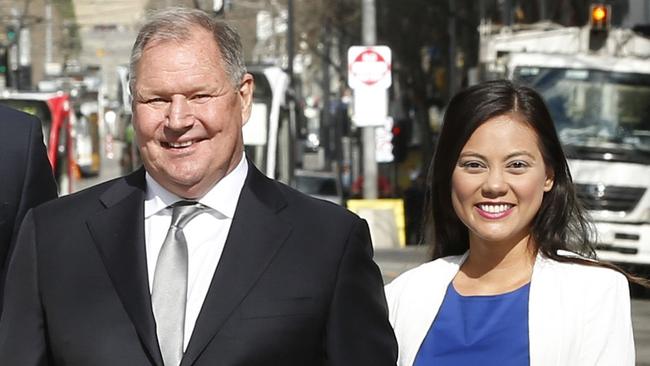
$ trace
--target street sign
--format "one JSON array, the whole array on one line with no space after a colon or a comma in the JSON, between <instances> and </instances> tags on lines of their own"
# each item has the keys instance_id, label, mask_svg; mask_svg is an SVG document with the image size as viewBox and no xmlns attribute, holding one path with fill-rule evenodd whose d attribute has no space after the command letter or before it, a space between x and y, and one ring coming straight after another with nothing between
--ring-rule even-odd
<instances>
[{"instance_id":1,"label":"street sign","mask_svg":"<svg viewBox=\"0 0 650 366\"><path fill-rule=\"evenodd\" d=\"M357 127L383 126L388 114L388 95L387 90L376 88L359 88L354 90L353 109L353 113L352 120Z\"/></svg>"},{"instance_id":2,"label":"street sign","mask_svg":"<svg viewBox=\"0 0 650 366\"><path fill-rule=\"evenodd\" d=\"M385 46L353 46L348 49L348 84L353 89L365 89L367 88L386 89L390 86L392 81L391 72L391 51L389 47Z\"/></svg>"},{"instance_id":3,"label":"street sign","mask_svg":"<svg viewBox=\"0 0 650 366\"><path fill-rule=\"evenodd\" d=\"M375 134L376 139L375 148L376 150L375 155L377 163L389 163L394 161L392 138L393 138L392 130L393 126L393 120L390 116L385 119L384 126L376 127Z\"/></svg>"}]
</instances>

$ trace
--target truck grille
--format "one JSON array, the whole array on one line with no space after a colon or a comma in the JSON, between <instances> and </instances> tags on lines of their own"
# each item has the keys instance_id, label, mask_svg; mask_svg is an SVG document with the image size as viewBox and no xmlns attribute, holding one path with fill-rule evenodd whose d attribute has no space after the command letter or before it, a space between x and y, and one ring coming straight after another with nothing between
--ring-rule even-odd
<instances>
[{"instance_id":1,"label":"truck grille","mask_svg":"<svg viewBox=\"0 0 650 366\"><path fill-rule=\"evenodd\" d=\"M615 186L599 184L576 184L576 188L577 194L585 207L589 210L602 210L620 212L629 212L633 210L645 192L645 188Z\"/></svg>"}]
</instances>

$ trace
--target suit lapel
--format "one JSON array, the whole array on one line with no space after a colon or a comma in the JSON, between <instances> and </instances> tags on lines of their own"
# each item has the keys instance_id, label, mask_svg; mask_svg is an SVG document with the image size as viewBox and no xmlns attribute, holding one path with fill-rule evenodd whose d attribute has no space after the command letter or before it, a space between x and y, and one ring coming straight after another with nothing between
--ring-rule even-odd
<instances>
[{"instance_id":1,"label":"suit lapel","mask_svg":"<svg viewBox=\"0 0 650 366\"><path fill-rule=\"evenodd\" d=\"M286 205L277 187L264 176L253 166L249 164L249 173L241 194L225 246L198 318L181 366L193 364L197 358L220 329L231 314L246 296L272 260L275 254L285 241L291 230L290 225L279 218L276 213Z\"/></svg>"},{"instance_id":2,"label":"suit lapel","mask_svg":"<svg viewBox=\"0 0 650 366\"><path fill-rule=\"evenodd\" d=\"M158 365L162 365L162 360L158 346L155 328L155 322L151 308L150 294L147 273L144 227L144 204L145 192L144 169L118 181L100 197L106 209L87 219L87 223L114 286L152 362Z\"/></svg>"}]
</instances>

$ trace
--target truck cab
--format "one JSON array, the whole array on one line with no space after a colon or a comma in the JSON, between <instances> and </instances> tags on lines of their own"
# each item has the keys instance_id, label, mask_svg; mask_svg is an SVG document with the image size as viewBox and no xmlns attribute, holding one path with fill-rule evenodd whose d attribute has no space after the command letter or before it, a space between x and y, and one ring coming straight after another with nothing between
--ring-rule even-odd
<instances>
[{"instance_id":1,"label":"truck cab","mask_svg":"<svg viewBox=\"0 0 650 366\"><path fill-rule=\"evenodd\" d=\"M636 273L648 275L650 271L650 62L650 39L629 29L593 28L593 23L583 27L564 27L548 23L492 29L483 25L481 31L481 66L484 79L504 77L532 87L542 95L550 111L566 153L577 192L584 207L589 211L597 230L597 254L600 259L616 263Z\"/></svg>"}]
</instances>

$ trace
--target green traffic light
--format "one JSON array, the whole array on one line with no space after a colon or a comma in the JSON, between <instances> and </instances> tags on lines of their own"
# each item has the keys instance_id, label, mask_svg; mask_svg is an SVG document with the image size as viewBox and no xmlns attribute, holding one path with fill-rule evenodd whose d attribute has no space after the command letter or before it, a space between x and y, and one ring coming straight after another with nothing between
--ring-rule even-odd
<instances>
[{"instance_id":1,"label":"green traffic light","mask_svg":"<svg viewBox=\"0 0 650 366\"><path fill-rule=\"evenodd\" d=\"M0 65L0 74L2 74L6 73L7 69L7 67L5 66Z\"/></svg>"}]
</instances>

